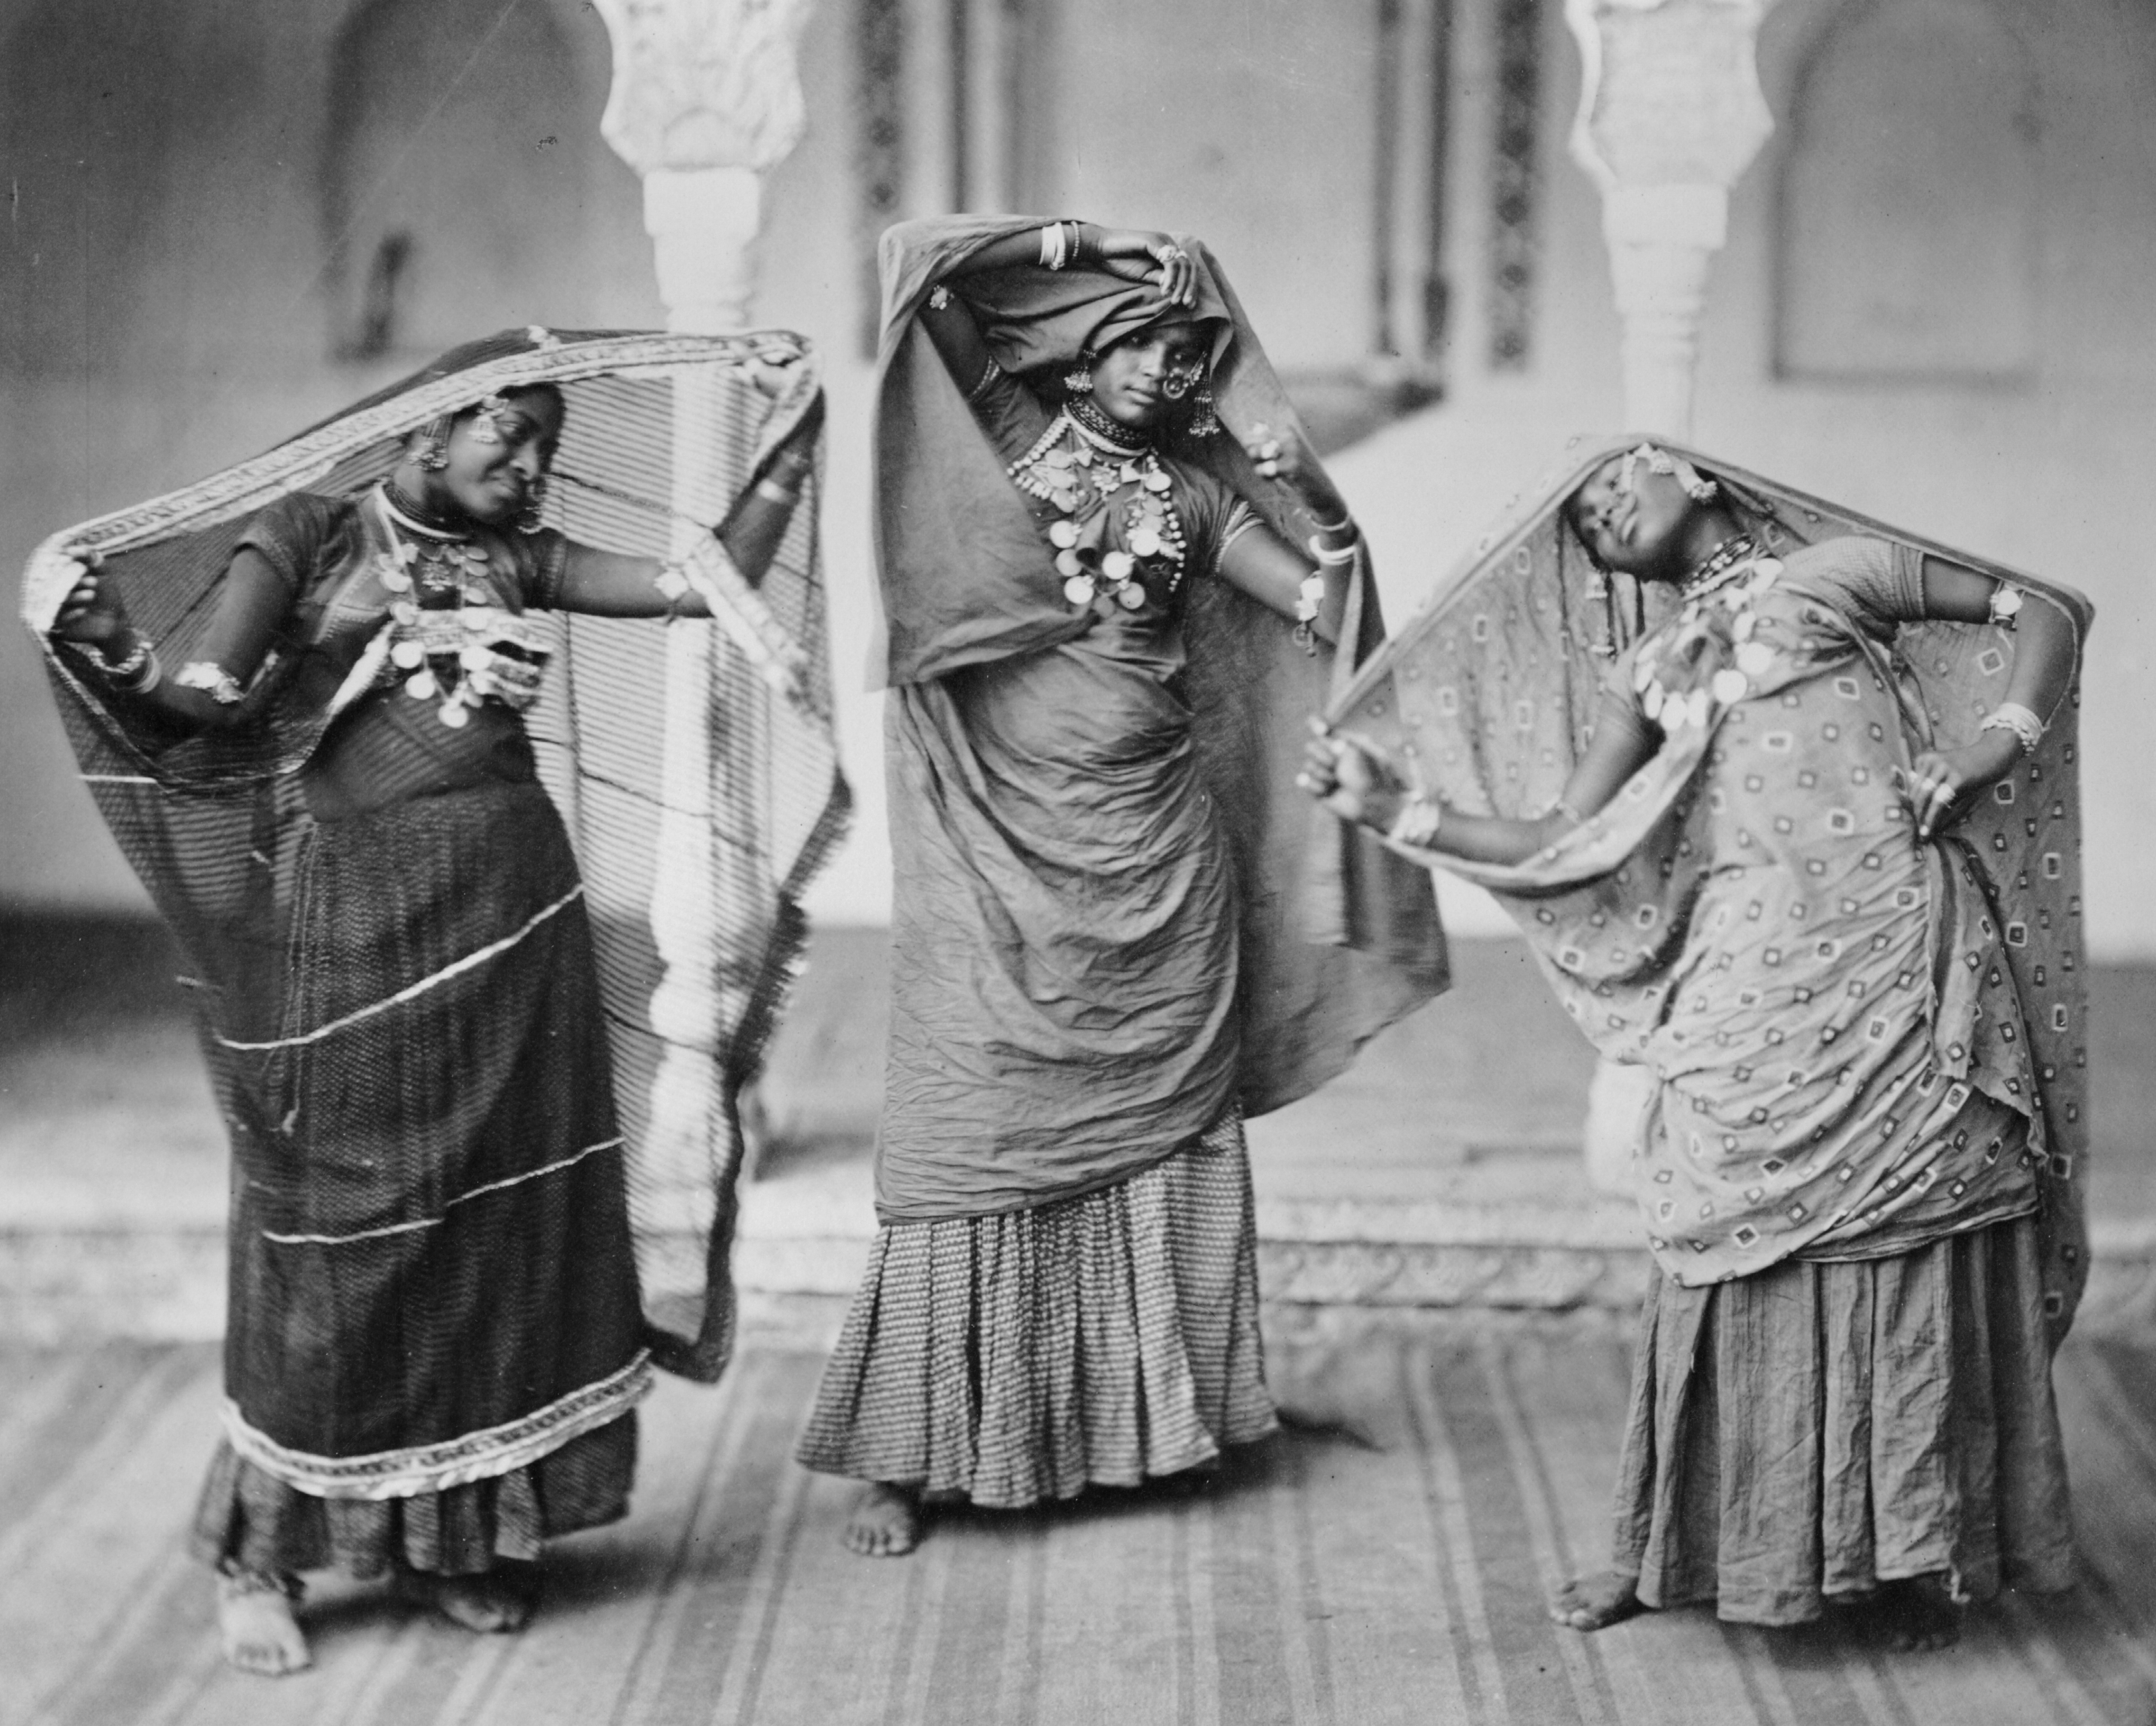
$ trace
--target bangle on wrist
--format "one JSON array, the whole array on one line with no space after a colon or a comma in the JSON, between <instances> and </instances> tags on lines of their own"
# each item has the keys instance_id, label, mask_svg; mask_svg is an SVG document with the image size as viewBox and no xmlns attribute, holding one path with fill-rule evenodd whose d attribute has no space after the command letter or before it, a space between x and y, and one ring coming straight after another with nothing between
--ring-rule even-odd
<instances>
[{"instance_id":1,"label":"bangle on wrist","mask_svg":"<svg viewBox=\"0 0 2156 1726\"><path fill-rule=\"evenodd\" d=\"M132 638L132 646L122 657L116 660L109 656L102 645L90 648L98 668L106 677L116 680L138 674L152 652L151 645L146 637L135 634Z\"/></svg>"},{"instance_id":2,"label":"bangle on wrist","mask_svg":"<svg viewBox=\"0 0 2156 1726\"><path fill-rule=\"evenodd\" d=\"M193 661L182 665L173 679L177 686L197 690L207 695L220 706L235 706L244 699L244 691L239 681L222 666L211 661Z\"/></svg>"},{"instance_id":3,"label":"bangle on wrist","mask_svg":"<svg viewBox=\"0 0 2156 1726\"><path fill-rule=\"evenodd\" d=\"M2025 757L2035 753L2047 728L2042 721L2032 710L2018 703L2003 702L1981 722L1979 734L1994 730L2011 731L2019 742L2020 754Z\"/></svg>"},{"instance_id":4,"label":"bangle on wrist","mask_svg":"<svg viewBox=\"0 0 2156 1726\"><path fill-rule=\"evenodd\" d=\"M1419 792L1408 793L1385 834L1391 843L1427 850L1433 845L1442 826L1443 809L1439 802Z\"/></svg>"},{"instance_id":5,"label":"bangle on wrist","mask_svg":"<svg viewBox=\"0 0 2156 1726\"><path fill-rule=\"evenodd\" d=\"M1040 230L1040 265L1051 271L1060 271L1076 259L1079 246L1078 223L1059 221L1044 225Z\"/></svg>"},{"instance_id":6,"label":"bangle on wrist","mask_svg":"<svg viewBox=\"0 0 2156 1726\"><path fill-rule=\"evenodd\" d=\"M1306 624L1316 620L1326 595L1326 579L1322 571L1315 571L1304 578L1299 586L1295 614L1297 623Z\"/></svg>"},{"instance_id":7,"label":"bangle on wrist","mask_svg":"<svg viewBox=\"0 0 2156 1726\"><path fill-rule=\"evenodd\" d=\"M1305 503L1305 511L1312 527L1321 533L1333 533L1351 528L1353 525L1352 513L1344 510L1342 516L1337 521L1327 521L1320 518L1315 507Z\"/></svg>"},{"instance_id":8,"label":"bangle on wrist","mask_svg":"<svg viewBox=\"0 0 2156 1726\"><path fill-rule=\"evenodd\" d=\"M1308 552L1321 566L1339 567L1353 563L1357 554L1357 547L1354 540L1339 547L1329 547L1324 542L1322 535L1312 535L1306 542Z\"/></svg>"},{"instance_id":9,"label":"bangle on wrist","mask_svg":"<svg viewBox=\"0 0 2156 1726\"><path fill-rule=\"evenodd\" d=\"M162 681L162 670L153 646L147 638L136 634L128 653L117 661L107 659L101 650L87 644L74 644L87 655L93 667L110 685L128 693L144 694Z\"/></svg>"}]
</instances>

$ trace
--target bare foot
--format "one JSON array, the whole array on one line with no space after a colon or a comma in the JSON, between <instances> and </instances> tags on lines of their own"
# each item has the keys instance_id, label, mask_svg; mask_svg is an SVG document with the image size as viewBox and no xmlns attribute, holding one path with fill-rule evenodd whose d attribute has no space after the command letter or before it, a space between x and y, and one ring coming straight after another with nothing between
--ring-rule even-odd
<instances>
[{"instance_id":1,"label":"bare foot","mask_svg":"<svg viewBox=\"0 0 2156 1726\"><path fill-rule=\"evenodd\" d=\"M397 1572L398 1590L406 1598L427 1605L463 1628L481 1634L518 1632L527 1624L536 1605L536 1565L499 1564L480 1574L444 1575L401 1568Z\"/></svg>"},{"instance_id":2,"label":"bare foot","mask_svg":"<svg viewBox=\"0 0 2156 1726\"><path fill-rule=\"evenodd\" d=\"M280 1676L303 1670L311 1664L311 1653L285 1589L276 1579L243 1574L218 1576L217 1615L224 1660L235 1669L265 1676Z\"/></svg>"},{"instance_id":3,"label":"bare foot","mask_svg":"<svg viewBox=\"0 0 2156 1726\"><path fill-rule=\"evenodd\" d=\"M1936 1574L1882 1583L1873 1600L1872 1613L1891 1647L1898 1652L1933 1651L1952 1647L1959 1639L1964 1609L1954 1599L1944 1578Z\"/></svg>"},{"instance_id":4,"label":"bare foot","mask_svg":"<svg viewBox=\"0 0 2156 1726\"><path fill-rule=\"evenodd\" d=\"M862 1556L899 1556L911 1552L918 1543L921 1528L921 1495L912 1487L874 1482L865 1487L850 1510L842 1539L848 1549Z\"/></svg>"},{"instance_id":5,"label":"bare foot","mask_svg":"<svg viewBox=\"0 0 2156 1726\"><path fill-rule=\"evenodd\" d=\"M1550 1616L1559 1624L1584 1631L1598 1630L1645 1610L1636 1595L1636 1577L1613 1571L1603 1571L1569 1580L1560 1587L1550 1601Z\"/></svg>"}]
</instances>

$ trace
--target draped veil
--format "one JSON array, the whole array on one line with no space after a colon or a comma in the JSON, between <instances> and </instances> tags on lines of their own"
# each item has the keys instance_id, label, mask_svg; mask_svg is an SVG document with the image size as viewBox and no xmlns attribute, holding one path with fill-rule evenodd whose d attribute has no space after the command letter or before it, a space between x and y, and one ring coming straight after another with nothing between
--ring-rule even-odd
<instances>
[{"instance_id":1,"label":"draped veil","mask_svg":"<svg viewBox=\"0 0 2156 1726\"><path fill-rule=\"evenodd\" d=\"M559 617L542 700L526 717L542 772L575 845L591 915L625 1143L630 1207L652 1345L659 1364L696 1379L716 1378L730 1355L736 1323L728 1260L742 1154L737 1097L755 1075L804 938L798 897L843 833L849 803L833 737L815 485L807 490L762 586L751 590L709 532L813 402L819 373L807 343L783 331L722 336L531 330L475 341L268 452L177 491L56 533L35 552L25 576L23 616L38 640L82 775L113 834L180 941L206 1020L213 1081L223 1085L222 1035L245 1036L268 997L258 981L281 963L305 815L294 777L321 740L327 717L290 687L289 655L267 666L248 696L253 723L163 747L46 634L85 563L95 558L168 664L182 664L208 623L233 548L256 510L290 491L347 495L388 473L408 432L495 392L547 383L561 389L568 409L543 518L577 542L624 553L685 559L715 621Z\"/></svg>"},{"instance_id":2,"label":"draped veil","mask_svg":"<svg viewBox=\"0 0 2156 1726\"><path fill-rule=\"evenodd\" d=\"M1420 789L1461 809L1509 817L1537 817L1554 803L1588 742L1609 660L1668 614L1669 593L1599 574L1563 518L1563 502L1601 463L1641 439L1576 441L1553 470L1520 496L1332 705L1329 722L1384 745ZM2076 690L2062 701L2035 755L1988 793L1943 844L1989 903L2028 1033L2047 1307L2062 1329L2086 1282L2087 994L2081 891ZM1685 836L1684 807L1712 743L1713 727L1694 726L1671 738L1601 814L1526 864L1496 866L1446 858L1445 867L1493 891L1513 915L1561 999L1604 1053L1622 1060L1653 1020L1657 997L1644 971L1615 981L1583 968L1561 929L1626 912L1668 880ZM1911 720L1946 747L1967 744L2009 686L2016 637L1998 627L1928 622L1900 629L1891 665ZM1850 534L1939 555L2024 587L2034 603L2058 606L2084 635L2092 611L2081 594L1930 541L1712 458L1655 440L1723 482L1736 512L1770 553ZM1683 907L1658 906L1666 928Z\"/></svg>"},{"instance_id":3,"label":"draped veil","mask_svg":"<svg viewBox=\"0 0 2156 1726\"><path fill-rule=\"evenodd\" d=\"M1287 621L1219 580L1195 583L1183 623L1190 665L1185 688L1201 769L1225 826L1240 880L1240 1106L1253 1116L1293 1102L1342 1071L1368 1037L1445 986L1449 974L1432 893L1418 871L1316 812L1293 785L1308 718L1383 635L1367 562L1356 566L1342 633L1352 650L1306 655ZM1063 598L1049 547L914 315L939 277L985 243L1039 224L1020 218L948 218L899 223L882 238L883 326L875 411L876 557L886 633L879 670L895 685L1070 640L1087 624ZM1209 382L1224 433L1173 439L1168 453L1225 483L1291 546L1311 532L1283 488L1257 476L1242 446L1257 424L1299 432L1301 424L1222 270L1200 241L1180 238L1198 265L1198 312L1213 331ZM997 362L1014 374L1060 373L1075 357L1139 327L1158 308L1154 290L1076 265L1061 272L1013 269L968 275L964 288Z\"/></svg>"}]
</instances>

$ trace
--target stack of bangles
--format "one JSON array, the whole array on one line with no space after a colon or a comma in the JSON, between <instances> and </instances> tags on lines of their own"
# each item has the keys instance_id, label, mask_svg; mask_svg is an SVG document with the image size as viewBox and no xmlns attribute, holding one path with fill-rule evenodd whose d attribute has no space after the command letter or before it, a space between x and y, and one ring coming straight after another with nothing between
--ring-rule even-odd
<instances>
[{"instance_id":1,"label":"stack of bangles","mask_svg":"<svg viewBox=\"0 0 2156 1726\"><path fill-rule=\"evenodd\" d=\"M1040 249L1039 261L1040 266L1056 272L1081 259L1082 224L1075 221L1058 221L1043 226L1039 231Z\"/></svg>"},{"instance_id":2,"label":"stack of bangles","mask_svg":"<svg viewBox=\"0 0 2156 1726\"><path fill-rule=\"evenodd\" d=\"M1345 514L1337 521L1319 521L1313 511L1308 517L1315 531L1306 541L1306 550L1321 568L1344 567L1356 561L1358 538L1352 515ZM1343 542L1332 543L1331 536L1345 535ZM1276 445L1267 444L1268 449L1277 449Z\"/></svg>"},{"instance_id":3,"label":"stack of bangles","mask_svg":"<svg viewBox=\"0 0 2156 1726\"><path fill-rule=\"evenodd\" d=\"M1435 799L1419 791L1408 793L1384 835L1390 843L1420 850L1431 849L1442 826L1443 808Z\"/></svg>"},{"instance_id":4,"label":"stack of bangles","mask_svg":"<svg viewBox=\"0 0 2156 1726\"><path fill-rule=\"evenodd\" d=\"M146 637L136 634L131 650L118 661L110 660L100 649L88 643L73 643L105 680L121 691L141 695L156 687L162 679L162 668L152 645Z\"/></svg>"},{"instance_id":5,"label":"stack of bangles","mask_svg":"<svg viewBox=\"0 0 2156 1726\"><path fill-rule=\"evenodd\" d=\"M2006 702L1999 705L1979 723L1979 733L1996 730L2011 731L2020 743L2021 754L2025 757L2035 753L2046 730L2044 722L2031 710L2018 703Z\"/></svg>"}]
</instances>

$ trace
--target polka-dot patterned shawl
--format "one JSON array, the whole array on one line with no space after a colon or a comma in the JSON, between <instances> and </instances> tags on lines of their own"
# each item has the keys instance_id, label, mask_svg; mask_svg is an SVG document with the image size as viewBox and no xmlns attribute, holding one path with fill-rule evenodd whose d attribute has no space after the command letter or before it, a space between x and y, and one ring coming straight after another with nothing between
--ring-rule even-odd
<instances>
[{"instance_id":1,"label":"polka-dot patterned shawl","mask_svg":"<svg viewBox=\"0 0 2156 1726\"><path fill-rule=\"evenodd\" d=\"M1930 891L1866 901L1865 941L1812 945L1811 967L1932 1045L1888 1072L1845 1042L1838 1115L1802 1118L1736 1055L1716 1061L1717 1015L1755 1025L1767 1044L1805 1030L1830 1041L1827 1006L1778 1005L1781 948L1742 924L1760 905L1717 902L1714 851L1743 862L1745 794L1772 784L1738 768L1743 748L1786 748L1770 706L1860 698L1902 736L1875 746L1890 752L1968 743L2008 688L2016 638L1994 627L1928 623L1899 629L1890 655L1794 573L1758 615L1779 614L1789 647L1776 670L1739 678L1727 628L1685 666L1661 655L1675 596L1599 575L1562 516L1562 502L1602 462L1640 439L1573 444L1562 464L1508 512L1363 670L1328 713L1332 723L1383 744L1419 788L1463 810L1537 816L1553 804L1588 742L1613 658L1636 644L1683 698L1686 715L1605 811L1518 866L1424 857L1491 889L1513 915L1573 1019L1606 1055L1648 1061L1664 1076L1661 1114L1650 1110L1640 1159L1642 1213L1663 1266L1687 1283L1747 1274L1794 1251L1879 1251L1970 1225L1986 1179L1978 1161L1998 1118L1953 1112L1973 1089L2010 1109L2040 1197L2047 1307L2062 1333L2086 1280L2087 1022L2076 690L2061 702L2038 750L1984 796L1930 865ZM2092 609L2080 594L1947 548L1702 455L1666 445L1722 482L1771 557L1851 534L1973 566L2066 612L2084 638ZM1778 842L1758 820L1763 850L1814 848L1813 875L1876 866L1824 812L1790 803L1763 814L1814 818L1815 831ZM1707 1111L1798 1148L1705 1143L1686 1109ZM1887 948L1923 943L1915 908L1930 903L1936 977ZM1835 727L1807 720L1795 748L1831 768ZM1849 801L1873 824L1905 819L1883 787ZM1871 1009L1835 1008L1861 1034ZM1806 913L1770 903L1768 917Z\"/></svg>"}]
</instances>

